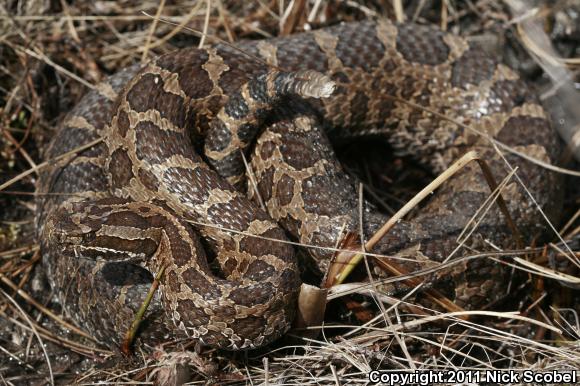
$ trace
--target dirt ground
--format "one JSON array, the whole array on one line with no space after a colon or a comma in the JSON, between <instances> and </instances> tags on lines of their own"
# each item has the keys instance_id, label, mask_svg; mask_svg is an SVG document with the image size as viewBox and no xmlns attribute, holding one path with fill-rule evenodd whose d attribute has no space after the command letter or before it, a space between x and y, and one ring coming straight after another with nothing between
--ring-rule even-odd
<instances>
[{"instance_id":1,"label":"dirt ground","mask_svg":"<svg viewBox=\"0 0 580 386\"><path fill-rule=\"evenodd\" d=\"M338 385L365 384L371 370L533 369L546 371L580 369L580 269L580 204L579 175L580 146L567 145L560 162L565 178L564 212L547 244L531 245L527 257L535 266L515 269L510 289L503 301L467 320L437 312L415 315L396 303L385 310L375 306L368 295L337 295L327 306L324 335L308 339L294 333L266 348L248 352L223 352L196 347L194 342L175 342L127 357L84 337L64 323L69 321L48 286L34 233L34 194L37 169L43 165L43 150L64 116L87 91L105 77L131 64L142 62L182 47L200 44L200 30L206 33L208 42L267 38L365 18L380 18L434 25L476 42L518 72L538 93L565 145L580 128L580 76L580 1L401 0L338 1L328 0L257 0L246 2L227 0L121 1L3 0L0 9L0 385L83 384L215 384ZM365 141L340 148L340 155L351 171L372 187L371 198L388 210L396 211L434 177L408 159L392 156L385 160L386 144ZM537 20L541 33L526 28L526 20Z\"/></svg>"}]
</instances>

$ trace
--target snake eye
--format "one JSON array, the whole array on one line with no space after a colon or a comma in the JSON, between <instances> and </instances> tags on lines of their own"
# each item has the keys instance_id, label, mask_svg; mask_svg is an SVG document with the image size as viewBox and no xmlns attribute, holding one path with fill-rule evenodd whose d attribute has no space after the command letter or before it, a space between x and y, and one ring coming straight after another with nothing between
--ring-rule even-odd
<instances>
[{"instance_id":1,"label":"snake eye","mask_svg":"<svg viewBox=\"0 0 580 386\"><path fill-rule=\"evenodd\" d=\"M96 233L93 231L89 231L91 232L84 233L82 236L82 243L84 244L91 243L96 240Z\"/></svg>"}]
</instances>

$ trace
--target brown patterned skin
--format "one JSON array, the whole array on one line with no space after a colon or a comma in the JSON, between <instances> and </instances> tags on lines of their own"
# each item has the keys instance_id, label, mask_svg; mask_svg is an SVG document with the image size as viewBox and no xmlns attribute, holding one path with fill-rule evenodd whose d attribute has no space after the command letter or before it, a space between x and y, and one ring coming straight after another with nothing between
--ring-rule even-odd
<instances>
[{"instance_id":1,"label":"brown patterned skin","mask_svg":"<svg viewBox=\"0 0 580 386\"><path fill-rule=\"evenodd\" d=\"M285 236L322 246L335 246L345 232L357 232L356 192L335 158L326 134L333 139L366 135L385 136L396 151L411 156L438 172L469 149L477 149L490 163L497 180L506 175L506 167L487 140L460 127L383 95L392 95L445 114L547 163L554 163L558 144L543 109L514 72L496 63L458 37L415 25L395 25L385 21L365 21L277 39L239 43L244 53L221 44L205 49L185 49L161 57L142 68L132 67L116 75L87 95L68 116L45 155L50 159L102 136L103 142L42 172L38 186L38 233L50 280L67 312L105 344L119 344L149 288L152 276L165 266L160 288L147 313L140 339L147 342L186 336L218 348L241 349L264 346L287 331L293 318L299 282L293 248L271 239L287 240ZM456 237L490 192L475 165L471 165L439 191L417 217L397 225L381 244L380 251L406 255L423 262L443 260L457 246ZM502 271L499 267L478 262L455 268L449 292L459 304L477 304L495 298ZM557 213L556 176L516 157L506 155L541 206L550 213ZM530 201L515 182L509 182L504 195L518 225L530 238L541 232L540 220ZM500 214L493 208L469 241L471 248L485 247L484 238L505 246L510 238ZM242 187L242 151L249 155L253 149L252 165L267 213L226 181ZM381 217L368 212L367 233L378 227ZM325 253L313 254L320 259L328 257Z\"/></svg>"}]
</instances>

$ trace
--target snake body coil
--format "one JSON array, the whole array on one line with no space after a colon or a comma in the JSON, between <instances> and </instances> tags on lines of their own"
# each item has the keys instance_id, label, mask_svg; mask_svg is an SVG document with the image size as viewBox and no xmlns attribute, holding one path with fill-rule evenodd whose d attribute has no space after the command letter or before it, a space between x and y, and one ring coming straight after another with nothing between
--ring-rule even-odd
<instances>
[{"instance_id":1,"label":"snake body coil","mask_svg":"<svg viewBox=\"0 0 580 386\"><path fill-rule=\"evenodd\" d=\"M102 142L71 157L62 157L41 173L38 185L38 236L51 284L69 315L103 342L119 344L150 287L152 276L164 268L160 289L147 313L141 336L144 341L187 335L216 347L234 349L254 348L269 343L290 328L300 281L292 246L274 240L293 239L325 247L335 246L346 234L358 232L357 194L336 160L328 139L368 135L385 137L399 153L409 155L438 173L465 151L476 149L490 164L498 182L510 171L491 144L490 137L543 162L554 163L558 143L541 106L515 73L457 37L423 26L393 24L387 21L363 21L281 38L238 43L241 50L218 44L205 49L187 48L161 57L142 68L131 67L110 78L88 94L68 115L45 155L50 160L102 136ZM457 245L456 237L490 193L476 166L470 165L438 192L414 219L398 224L381 243L381 252L392 254L402 251L420 263L444 260ZM472 261L456 268L449 276L448 295L464 307L493 299L503 274L499 266ZM506 158L547 213L557 213L555 175L508 153ZM510 181L502 193L520 230L530 237L542 232L541 221L530 200L518 184ZM511 238L501 214L492 208L466 244L472 248L486 247L486 240L505 246ZM251 157L258 190L267 212L234 187L243 187L242 152ZM469 126L469 131L428 111L432 110ZM367 233L378 226L369 217ZM328 254L321 252L313 254L322 260ZM219 266L219 276L211 266Z\"/></svg>"}]
</instances>

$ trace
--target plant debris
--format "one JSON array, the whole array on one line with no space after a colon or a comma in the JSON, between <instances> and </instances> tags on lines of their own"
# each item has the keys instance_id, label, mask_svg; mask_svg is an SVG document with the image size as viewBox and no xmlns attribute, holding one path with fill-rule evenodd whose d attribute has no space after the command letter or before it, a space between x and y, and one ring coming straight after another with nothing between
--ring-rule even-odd
<instances>
[{"instance_id":1,"label":"plant debris","mask_svg":"<svg viewBox=\"0 0 580 386\"><path fill-rule=\"evenodd\" d=\"M554 224L561 237L542 249L530 244L519 250L500 252L513 257L514 272L527 272L514 280L504 302L493 310L465 310L449 308L444 312L426 309L417 302L413 288L401 295L391 293L366 278L367 272L353 272L352 279L329 289L327 305L319 304L309 310L307 326L324 315L322 334L293 332L268 347L250 352L220 352L197 347L194 342L175 342L148 350L138 348L134 355L126 358L96 344L89 332L73 327L53 298L45 276L34 234L34 185L44 149L63 117L86 92L96 87L100 80L131 64L142 62L182 47L221 40L228 42L290 34L341 22L377 17L435 25L479 43L519 72L540 94L558 129L565 126L573 145L580 136L580 125L560 101L564 89L568 98L580 98L580 7L576 1L533 1L535 12L516 11L519 1L470 0L465 2L412 0L366 1L305 0L240 2L231 0L119 1L29 1L9 0L0 5L0 185L6 185L0 192L0 382L7 385L82 384L261 384L361 384L367 382L370 370L401 370L494 369L574 370L580 368L579 267L566 258L572 250L577 260L580 253L580 189L575 176L566 188L565 211L561 224ZM387 144L367 143L362 157L355 143L340 148L341 158L364 183L365 195L386 212L395 213L433 178L414 162L391 155ZM532 17L536 21L554 52L538 51L529 29L521 29ZM544 72L543 56L556 71L565 71L565 82L556 85ZM563 167L579 170L570 150L563 155Z\"/></svg>"}]
</instances>

